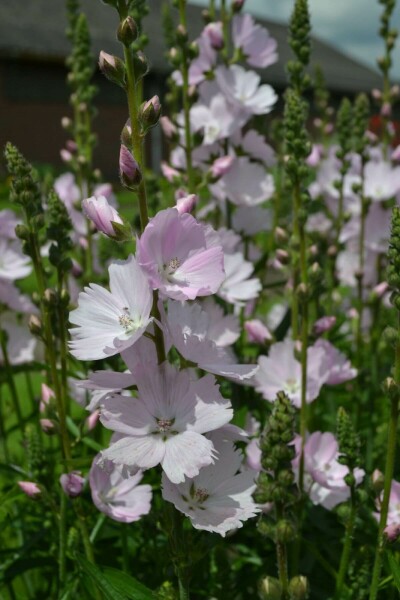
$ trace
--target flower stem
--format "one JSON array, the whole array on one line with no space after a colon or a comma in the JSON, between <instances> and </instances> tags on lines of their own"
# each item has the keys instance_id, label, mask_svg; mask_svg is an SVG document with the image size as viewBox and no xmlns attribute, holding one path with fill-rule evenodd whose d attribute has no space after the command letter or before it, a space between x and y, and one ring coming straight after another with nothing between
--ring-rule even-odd
<instances>
[{"instance_id":1,"label":"flower stem","mask_svg":"<svg viewBox=\"0 0 400 600\"><path fill-rule=\"evenodd\" d=\"M335 599L340 600L342 597L345 578L347 573L351 550L356 516L356 506L354 485L351 488L351 505L350 514L346 525L345 536L337 579L336 584Z\"/></svg>"},{"instance_id":2,"label":"flower stem","mask_svg":"<svg viewBox=\"0 0 400 600\"><path fill-rule=\"evenodd\" d=\"M397 431L399 413L399 409L398 405L399 401L398 394L394 393L391 398L391 408L388 435L388 440L384 481L383 499L381 505L379 526L378 529L378 537L369 600L376 600L378 589L381 570L382 560L385 543L384 532L387 522L392 481L393 477L396 451ZM395 351L395 357L394 380L398 386L400 383L400 339L397 340ZM398 329L400 335L400 314L399 317L399 324Z\"/></svg>"},{"instance_id":3,"label":"flower stem","mask_svg":"<svg viewBox=\"0 0 400 600\"><path fill-rule=\"evenodd\" d=\"M190 117L189 81L189 65L190 63L186 44L182 44L182 62L181 66L182 76L182 96L184 119L185 141L185 147L186 165L188 180L188 189L189 193L195 193L195 185L192 155L192 139ZM186 31L187 28L186 9L186 0L179 0L179 13L180 23Z\"/></svg>"}]
</instances>

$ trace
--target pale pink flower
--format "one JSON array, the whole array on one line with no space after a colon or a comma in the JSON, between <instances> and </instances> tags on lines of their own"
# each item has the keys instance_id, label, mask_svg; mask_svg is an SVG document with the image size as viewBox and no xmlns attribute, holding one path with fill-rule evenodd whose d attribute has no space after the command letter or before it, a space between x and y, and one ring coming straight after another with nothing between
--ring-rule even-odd
<instances>
[{"instance_id":1,"label":"pale pink flower","mask_svg":"<svg viewBox=\"0 0 400 600\"><path fill-rule=\"evenodd\" d=\"M161 161L161 170L164 176L169 182L173 182L175 178L179 178L181 175L179 171L169 165L165 161Z\"/></svg>"},{"instance_id":2,"label":"pale pink flower","mask_svg":"<svg viewBox=\"0 0 400 600\"><path fill-rule=\"evenodd\" d=\"M251 162L247 157L242 156L235 159L229 171L218 180L218 182L210 186L211 195L223 202L226 198L236 205L240 206L253 207L271 198L275 190L273 178L270 174L266 173L265 168L259 164Z\"/></svg>"},{"instance_id":3,"label":"pale pink flower","mask_svg":"<svg viewBox=\"0 0 400 600\"><path fill-rule=\"evenodd\" d=\"M315 232L325 236L328 232L332 231L332 226L333 228L332 221L321 211L314 213L309 215L306 222L306 232Z\"/></svg>"},{"instance_id":4,"label":"pale pink flower","mask_svg":"<svg viewBox=\"0 0 400 600\"><path fill-rule=\"evenodd\" d=\"M213 324L213 319L198 303L182 303L171 301L168 304L168 314L166 318L166 326L173 345L185 359L197 365L205 371L236 380L245 380L251 378L258 367L254 365L235 364L234 357L221 342L226 343L227 339L234 339L236 334L235 325L226 316L218 329Z\"/></svg>"},{"instance_id":5,"label":"pale pink flower","mask_svg":"<svg viewBox=\"0 0 400 600\"><path fill-rule=\"evenodd\" d=\"M306 160L307 165L311 167L316 167L320 162L322 158L323 154L323 146L320 144L312 144L312 149L309 155Z\"/></svg>"},{"instance_id":6,"label":"pale pink flower","mask_svg":"<svg viewBox=\"0 0 400 600\"><path fill-rule=\"evenodd\" d=\"M30 497L34 497L42 492L38 484L34 482L26 481L18 481L17 484L20 488L26 495Z\"/></svg>"},{"instance_id":7,"label":"pale pink flower","mask_svg":"<svg viewBox=\"0 0 400 600\"><path fill-rule=\"evenodd\" d=\"M38 314L38 309L27 295L21 294L19 290L10 279L0 279L0 304L3 304L13 311L23 313Z\"/></svg>"},{"instance_id":8,"label":"pale pink flower","mask_svg":"<svg viewBox=\"0 0 400 600\"><path fill-rule=\"evenodd\" d=\"M366 164L364 172L364 195L376 202L387 200L395 196L400 190L400 167L393 168L390 163L381 160L379 161L371 161Z\"/></svg>"},{"instance_id":9,"label":"pale pink flower","mask_svg":"<svg viewBox=\"0 0 400 600\"><path fill-rule=\"evenodd\" d=\"M21 246L19 241L10 241L4 238L0 238L0 279L4 279L14 281L28 276L32 271L31 259L22 253Z\"/></svg>"},{"instance_id":10,"label":"pale pink flower","mask_svg":"<svg viewBox=\"0 0 400 600\"><path fill-rule=\"evenodd\" d=\"M228 105L227 101L222 93L217 93L210 101L209 106L201 103L197 103L191 108L190 113L191 127L193 132L203 131L203 144L208 145L212 144L218 140L229 137L238 127L238 123L237 116Z\"/></svg>"},{"instance_id":11,"label":"pale pink flower","mask_svg":"<svg viewBox=\"0 0 400 600\"><path fill-rule=\"evenodd\" d=\"M13 210L8 209L0 210L0 238L16 239L15 229L17 225L21 223L21 220L17 216Z\"/></svg>"},{"instance_id":12,"label":"pale pink flower","mask_svg":"<svg viewBox=\"0 0 400 600\"><path fill-rule=\"evenodd\" d=\"M53 420L47 418L43 418L38 420L41 428L43 432L50 435L54 433L55 433L55 424Z\"/></svg>"},{"instance_id":13,"label":"pale pink flower","mask_svg":"<svg viewBox=\"0 0 400 600\"><path fill-rule=\"evenodd\" d=\"M261 231L270 231L272 224L272 216L270 210L259 206L249 207L251 206L238 206L233 215L232 222L233 228L237 231L247 236L251 236Z\"/></svg>"},{"instance_id":14,"label":"pale pink flower","mask_svg":"<svg viewBox=\"0 0 400 600\"><path fill-rule=\"evenodd\" d=\"M254 114L266 114L270 112L277 100L277 95L271 86L267 84L260 85L261 78L253 71L247 71L242 67L238 65L231 65L229 68L221 66L216 69L216 80L221 90L232 107L245 113L248 117Z\"/></svg>"},{"instance_id":15,"label":"pale pink flower","mask_svg":"<svg viewBox=\"0 0 400 600\"><path fill-rule=\"evenodd\" d=\"M231 137L230 142L235 148L240 147L250 158L258 160L262 162L269 167L276 165L276 155L274 149L266 142L265 137L260 134L254 129L249 129L243 134L242 130L237 130Z\"/></svg>"},{"instance_id":16,"label":"pale pink flower","mask_svg":"<svg viewBox=\"0 0 400 600\"><path fill-rule=\"evenodd\" d=\"M79 294L78 308L70 313L70 322L77 326L70 330L72 341L69 343L72 355L81 360L96 360L119 353L133 344L142 336L151 320L150 313L152 307L153 297L146 277L132 254L126 261L116 261L109 267L110 291L95 284L91 284Z\"/></svg>"},{"instance_id":17,"label":"pale pink flower","mask_svg":"<svg viewBox=\"0 0 400 600\"><path fill-rule=\"evenodd\" d=\"M194 85L196 86L206 79L207 74L212 71L217 59L217 52L212 46L208 35L203 32L201 36L196 41L199 51L198 55L191 63L189 69L189 85ZM182 75L180 71L174 71L172 77L177 85L182 85Z\"/></svg>"},{"instance_id":18,"label":"pale pink flower","mask_svg":"<svg viewBox=\"0 0 400 600\"><path fill-rule=\"evenodd\" d=\"M268 356L260 356L258 360L260 368L255 376L256 388L266 400L273 402L276 398L277 393L281 391L285 392L297 408L301 406L301 363L294 357L295 343L287 338L285 341L276 343L271 346ZM307 348L308 362L306 392L306 402L310 403L318 397L322 385L326 382L327 372L323 368L326 357L324 349L313 347Z\"/></svg>"},{"instance_id":19,"label":"pale pink flower","mask_svg":"<svg viewBox=\"0 0 400 600\"><path fill-rule=\"evenodd\" d=\"M138 261L149 277L153 289L159 289L164 296L179 300L194 299L199 296L206 296L216 292L224 278L223 256L222 247L215 245L215 232L196 221L194 217L187 213L180 214L176 208L172 208L159 212L149 223L138 241L137 248Z\"/></svg>"},{"instance_id":20,"label":"pale pink flower","mask_svg":"<svg viewBox=\"0 0 400 600\"><path fill-rule=\"evenodd\" d=\"M319 338L314 345L314 348L321 348L325 353L325 358L321 370L326 373L326 378L325 383L329 385L337 385L353 379L357 376L357 369L352 368L350 361L346 357L346 356L333 346L328 340Z\"/></svg>"},{"instance_id":21,"label":"pale pink flower","mask_svg":"<svg viewBox=\"0 0 400 600\"><path fill-rule=\"evenodd\" d=\"M117 464L147 469L160 464L169 479L175 483L183 482L185 477L193 477L198 474L201 468L214 462L215 451L212 443L201 434L217 429L231 420L233 413L230 402L222 397L213 376L208 375L197 381L192 381L187 370L177 371L168 363L142 371L137 377L138 399L116 395L105 399L101 411L101 421L104 426L122 435L119 439L101 454L104 458Z\"/></svg>"},{"instance_id":22,"label":"pale pink flower","mask_svg":"<svg viewBox=\"0 0 400 600\"><path fill-rule=\"evenodd\" d=\"M346 501L350 496L350 489L345 482L344 478L349 472L348 467L338 462L339 450L336 438L329 432L324 433L317 431L309 436L304 446L305 489L314 505L320 505L329 510L341 503ZM292 463L294 471L298 474L300 460L301 442L300 436L296 436L295 445L298 454ZM365 474L362 469L356 468L353 473L357 484L361 483Z\"/></svg>"},{"instance_id":23,"label":"pale pink flower","mask_svg":"<svg viewBox=\"0 0 400 600\"><path fill-rule=\"evenodd\" d=\"M213 440L218 453L218 459L214 464L204 467L198 475L175 486L163 473L162 484L162 493L165 500L173 503L177 510L189 517L194 528L218 533L224 537L228 531L242 527L244 522L257 514L259 510L251 497L256 487L255 482L256 472L249 470L240 471L243 461L242 453L233 446L232 442L213 436Z\"/></svg>"},{"instance_id":24,"label":"pale pink flower","mask_svg":"<svg viewBox=\"0 0 400 600\"><path fill-rule=\"evenodd\" d=\"M68 172L57 178L54 183L54 188L61 201L65 204L66 207L74 228L74 241L77 242L80 236L86 236L87 232L87 221L85 217L79 209L80 205L81 193L77 184L74 176L72 173Z\"/></svg>"},{"instance_id":25,"label":"pale pink flower","mask_svg":"<svg viewBox=\"0 0 400 600\"><path fill-rule=\"evenodd\" d=\"M391 483L391 487L389 499L388 515L386 523L385 532L389 539L391 540L395 539L398 535L400 527L400 483L393 479ZM380 496L376 501L377 512L373 513L376 520L379 521L380 517L380 508L383 497L383 491Z\"/></svg>"},{"instance_id":26,"label":"pale pink flower","mask_svg":"<svg viewBox=\"0 0 400 600\"><path fill-rule=\"evenodd\" d=\"M260 344L264 344L268 341L272 341L272 336L269 330L263 322L258 319L253 319L245 322L244 325L249 341L255 343Z\"/></svg>"},{"instance_id":27,"label":"pale pink flower","mask_svg":"<svg viewBox=\"0 0 400 600\"><path fill-rule=\"evenodd\" d=\"M102 469L98 463L101 458L99 454L93 460L89 475L89 480L93 502L99 511L103 512L113 520L125 523L129 523L137 521L143 516L147 515L150 511L151 507L152 493L151 486L147 484L143 485L138 485L143 477L142 471L138 471L135 475L128 477L123 477L119 468L108 460Z\"/></svg>"},{"instance_id":28,"label":"pale pink flower","mask_svg":"<svg viewBox=\"0 0 400 600\"><path fill-rule=\"evenodd\" d=\"M86 428L87 426L88 431L92 431L96 426L99 420L100 414L100 410L96 409L86 418L85 422Z\"/></svg>"},{"instance_id":29,"label":"pale pink flower","mask_svg":"<svg viewBox=\"0 0 400 600\"><path fill-rule=\"evenodd\" d=\"M93 196L82 201L82 206L83 210L86 215L94 224L98 230L111 237L115 237L116 233L113 227L113 222L123 225L123 221L116 210L109 203L107 199L103 196L97 197Z\"/></svg>"},{"instance_id":30,"label":"pale pink flower","mask_svg":"<svg viewBox=\"0 0 400 600\"><path fill-rule=\"evenodd\" d=\"M9 312L5 312L1 314L0 327L7 333L7 353L10 364L14 366L32 362L38 358L36 354L38 346L38 342L36 338L32 336L28 328L27 319L19 321L13 313ZM4 361L3 353L0 348L0 366Z\"/></svg>"},{"instance_id":31,"label":"pale pink flower","mask_svg":"<svg viewBox=\"0 0 400 600\"><path fill-rule=\"evenodd\" d=\"M235 48L240 48L250 66L265 68L273 64L278 61L277 47L277 43L275 39L271 37L267 29L256 23L250 14L247 13L234 16L232 23L232 37Z\"/></svg>"},{"instance_id":32,"label":"pale pink flower","mask_svg":"<svg viewBox=\"0 0 400 600\"><path fill-rule=\"evenodd\" d=\"M161 116L159 122L163 131L164 135L168 138L171 138L177 133L177 129L175 125L168 116Z\"/></svg>"},{"instance_id":33,"label":"pale pink flower","mask_svg":"<svg viewBox=\"0 0 400 600\"><path fill-rule=\"evenodd\" d=\"M72 472L62 474L60 477L60 483L62 488L66 495L72 498L79 496L82 492L85 483L85 479L79 471L70 471Z\"/></svg>"},{"instance_id":34,"label":"pale pink flower","mask_svg":"<svg viewBox=\"0 0 400 600\"><path fill-rule=\"evenodd\" d=\"M217 295L228 302L237 306L243 306L247 301L258 297L262 288L261 281L257 278L250 278L254 269L253 263L245 260L241 251L233 254L225 254L224 258L225 278L217 292Z\"/></svg>"}]
</instances>

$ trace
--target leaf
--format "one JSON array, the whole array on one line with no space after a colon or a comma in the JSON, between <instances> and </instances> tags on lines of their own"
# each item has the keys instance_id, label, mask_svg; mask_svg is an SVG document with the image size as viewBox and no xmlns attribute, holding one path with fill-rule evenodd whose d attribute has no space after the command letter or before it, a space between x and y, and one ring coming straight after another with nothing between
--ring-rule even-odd
<instances>
[{"instance_id":1,"label":"leaf","mask_svg":"<svg viewBox=\"0 0 400 600\"><path fill-rule=\"evenodd\" d=\"M394 582L398 590L400 591L400 566L397 562L392 552L388 551L386 552L390 569L393 576Z\"/></svg>"},{"instance_id":2,"label":"leaf","mask_svg":"<svg viewBox=\"0 0 400 600\"><path fill-rule=\"evenodd\" d=\"M152 591L133 577L126 573L117 569L110 567L105 567L103 570L110 582L121 592L125 594L125 596L131 600L154 600L155 596Z\"/></svg>"},{"instance_id":3,"label":"leaf","mask_svg":"<svg viewBox=\"0 0 400 600\"><path fill-rule=\"evenodd\" d=\"M154 600L155 596L151 590L126 573L114 568L98 566L91 563L82 555L78 555L77 559L84 572L97 586L104 596L106 600Z\"/></svg>"},{"instance_id":4,"label":"leaf","mask_svg":"<svg viewBox=\"0 0 400 600\"><path fill-rule=\"evenodd\" d=\"M121 594L108 580L105 576L101 568L91 563L83 555L77 555L77 560L83 571L91 580L103 594L106 600L127 600L126 596Z\"/></svg>"}]
</instances>

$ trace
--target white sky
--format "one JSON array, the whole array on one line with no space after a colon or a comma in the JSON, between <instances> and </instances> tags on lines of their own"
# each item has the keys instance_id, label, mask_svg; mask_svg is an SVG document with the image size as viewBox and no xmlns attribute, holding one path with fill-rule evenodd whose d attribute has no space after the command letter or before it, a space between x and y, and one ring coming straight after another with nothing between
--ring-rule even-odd
<instances>
[{"instance_id":1,"label":"white sky","mask_svg":"<svg viewBox=\"0 0 400 600\"><path fill-rule=\"evenodd\" d=\"M309 4L314 35L322 40L326 41L362 62L374 68L376 67L376 58L382 54L383 47L377 31L379 27L379 17L382 11L382 5L376 0L309 0ZM264 18L287 23L295 0L246 0L245 9ZM393 54L394 62L391 78L400 80L400 42L398 37L396 47ZM392 21L392 26L400 30L400 3L397 4ZM208 0L189 0L195 4L206 5Z\"/></svg>"}]
</instances>

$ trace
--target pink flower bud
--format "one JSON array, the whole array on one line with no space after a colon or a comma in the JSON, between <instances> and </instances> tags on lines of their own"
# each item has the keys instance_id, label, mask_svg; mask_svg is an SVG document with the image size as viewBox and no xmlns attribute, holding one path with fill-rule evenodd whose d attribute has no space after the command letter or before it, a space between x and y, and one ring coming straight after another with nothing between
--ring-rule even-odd
<instances>
[{"instance_id":1,"label":"pink flower bud","mask_svg":"<svg viewBox=\"0 0 400 600\"><path fill-rule=\"evenodd\" d=\"M39 420L40 425L44 433L51 435L51 434L56 433L55 426L54 422L52 420L45 418Z\"/></svg>"},{"instance_id":2,"label":"pink flower bud","mask_svg":"<svg viewBox=\"0 0 400 600\"><path fill-rule=\"evenodd\" d=\"M65 116L61 118L61 125L63 129L68 129L70 128L72 124L72 120L69 117Z\"/></svg>"},{"instance_id":3,"label":"pink flower bud","mask_svg":"<svg viewBox=\"0 0 400 600\"><path fill-rule=\"evenodd\" d=\"M245 0L233 0L232 4L232 8L233 12L239 12L242 8L244 4Z\"/></svg>"},{"instance_id":4,"label":"pink flower bud","mask_svg":"<svg viewBox=\"0 0 400 600\"><path fill-rule=\"evenodd\" d=\"M143 125L147 128L152 127L157 124L160 117L161 110L161 106L159 98L156 94L150 100L146 101L142 104L140 108L139 117Z\"/></svg>"},{"instance_id":5,"label":"pink flower bud","mask_svg":"<svg viewBox=\"0 0 400 600\"><path fill-rule=\"evenodd\" d=\"M171 138L176 135L177 131L176 127L170 119L166 116L162 116L160 119L160 124L164 134L167 138Z\"/></svg>"},{"instance_id":6,"label":"pink flower bud","mask_svg":"<svg viewBox=\"0 0 400 600\"><path fill-rule=\"evenodd\" d=\"M83 489L85 479L79 471L72 471L72 472L60 475L60 483L64 492L70 497L74 498L80 495Z\"/></svg>"},{"instance_id":7,"label":"pink flower bud","mask_svg":"<svg viewBox=\"0 0 400 600\"><path fill-rule=\"evenodd\" d=\"M224 44L223 31L223 25L221 21L216 22L211 22L205 27L203 32L207 37L211 45L215 50L219 50L223 48Z\"/></svg>"},{"instance_id":8,"label":"pink flower bud","mask_svg":"<svg viewBox=\"0 0 400 600\"><path fill-rule=\"evenodd\" d=\"M46 384L42 382L41 387L41 399L39 409L42 414L50 403L50 399L55 397L54 391Z\"/></svg>"},{"instance_id":9,"label":"pink flower bud","mask_svg":"<svg viewBox=\"0 0 400 600\"><path fill-rule=\"evenodd\" d=\"M173 181L176 177L180 177L180 172L175 169L163 161L161 164L161 169L164 176L169 182L173 182Z\"/></svg>"},{"instance_id":10,"label":"pink flower bud","mask_svg":"<svg viewBox=\"0 0 400 600\"><path fill-rule=\"evenodd\" d=\"M67 140L65 145L66 145L67 150L71 152L71 153L75 153L78 149L78 147L75 141L73 140Z\"/></svg>"},{"instance_id":11,"label":"pink flower bud","mask_svg":"<svg viewBox=\"0 0 400 600\"><path fill-rule=\"evenodd\" d=\"M94 412L87 417L86 422L85 421L88 431L92 431L95 427L99 420L100 415L100 411L99 410L95 410Z\"/></svg>"},{"instance_id":12,"label":"pink flower bud","mask_svg":"<svg viewBox=\"0 0 400 600\"><path fill-rule=\"evenodd\" d=\"M26 495L30 497L34 497L41 493L41 490L37 483L26 481L19 481L17 483L20 488Z\"/></svg>"},{"instance_id":13,"label":"pink flower bud","mask_svg":"<svg viewBox=\"0 0 400 600\"><path fill-rule=\"evenodd\" d=\"M398 145L393 151L391 155L391 159L394 161L400 161L400 145Z\"/></svg>"},{"instance_id":14,"label":"pink flower bud","mask_svg":"<svg viewBox=\"0 0 400 600\"><path fill-rule=\"evenodd\" d=\"M198 201L198 197L194 194L189 195L178 199L176 203L176 207L179 213L181 214L186 213L190 213L193 209Z\"/></svg>"},{"instance_id":15,"label":"pink flower bud","mask_svg":"<svg viewBox=\"0 0 400 600\"><path fill-rule=\"evenodd\" d=\"M252 319L254 320L249 320L244 323L244 327L247 333L249 341L259 344L265 344L266 341L270 341L273 339L271 334L267 327L258 319Z\"/></svg>"},{"instance_id":16,"label":"pink flower bud","mask_svg":"<svg viewBox=\"0 0 400 600\"><path fill-rule=\"evenodd\" d=\"M106 78L120 86L125 88L126 73L125 69L125 65L123 61L117 57L109 54L101 50L99 57L99 67L101 71Z\"/></svg>"},{"instance_id":17,"label":"pink flower bud","mask_svg":"<svg viewBox=\"0 0 400 600\"><path fill-rule=\"evenodd\" d=\"M336 321L336 317L334 316L324 316L316 321L314 324L313 329L313 333L316 335L321 335L326 332L328 331L335 325Z\"/></svg>"},{"instance_id":18,"label":"pink flower bud","mask_svg":"<svg viewBox=\"0 0 400 600\"><path fill-rule=\"evenodd\" d=\"M129 189L134 189L141 183L142 175L139 166L133 156L125 146L121 145L120 151L119 164L121 183Z\"/></svg>"},{"instance_id":19,"label":"pink flower bud","mask_svg":"<svg viewBox=\"0 0 400 600\"><path fill-rule=\"evenodd\" d=\"M84 213L93 223L97 229L112 238L116 238L116 232L113 227L113 222L123 225L123 221L116 210L108 203L107 199L103 196L97 197L93 196L82 201L82 208Z\"/></svg>"},{"instance_id":20,"label":"pink flower bud","mask_svg":"<svg viewBox=\"0 0 400 600\"><path fill-rule=\"evenodd\" d=\"M375 99L373 100L379 101L382 97L382 93L379 89L375 88L371 90L371 96Z\"/></svg>"},{"instance_id":21,"label":"pink flower bud","mask_svg":"<svg viewBox=\"0 0 400 600\"><path fill-rule=\"evenodd\" d=\"M72 259L72 267L71 271L72 275L76 278L78 278L82 275L83 271L83 269L81 265L73 258Z\"/></svg>"},{"instance_id":22,"label":"pink flower bud","mask_svg":"<svg viewBox=\"0 0 400 600\"><path fill-rule=\"evenodd\" d=\"M385 295L389 288L389 284L386 282L381 282L374 287L372 291L375 296L375 297L380 299Z\"/></svg>"},{"instance_id":23,"label":"pink flower bud","mask_svg":"<svg viewBox=\"0 0 400 600\"><path fill-rule=\"evenodd\" d=\"M312 167L316 167L319 163L322 157L323 147L319 144L314 144L313 143L311 152L309 155L306 160L307 165L311 166Z\"/></svg>"},{"instance_id":24,"label":"pink flower bud","mask_svg":"<svg viewBox=\"0 0 400 600\"><path fill-rule=\"evenodd\" d=\"M384 532L384 533L387 538L389 542L393 542L397 540L397 539L400 535L400 523L396 523L394 524L390 524L385 527Z\"/></svg>"},{"instance_id":25,"label":"pink flower bud","mask_svg":"<svg viewBox=\"0 0 400 600\"><path fill-rule=\"evenodd\" d=\"M400 86L396 84L397 85L392 86L390 92L390 93L393 98L397 98L400 94Z\"/></svg>"},{"instance_id":26,"label":"pink flower bud","mask_svg":"<svg viewBox=\"0 0 400 600\"><path fill-rule=\"evenodd\" d=\"M72 155L69 151L65 149L61 149L60 152L60 156L63 162L68 163L72 160L73 156Z\"/></svg>"},{"instance_id":27,"label":"pink flower bud","mask_svg":"<svg viewBox=\"0 0 400 600\"><path fill-rule=\"evenodd\" d=\"M229 155L220 157L215 160L210 170L213 177L220 177L228 173L231 168L234 161L234 157Z\"/></svg>"},{"instance_id":28,"label":"pink flower bud","mask_svg":"<svg viewBox=\"0 0 400 600\"><path fill-rule=\"evenodd\" d=\"M384 102L381 107L381 115L385 117L390 117L392 113L392 108L390 103L388 102Z\"/></svg>"},{"instance_id":29,"label":"pink flower bud","mask_svg":"<svg viewBox=\"0 0 400 600\"><path fill-rule=\"evenodd\" d=\"M332 123L327 123L324 128L324 133L327 135L331 134L333 131L334 127Z\"/></svg>"},{"instance_id":30,"label":"pink flower bud","mask_svg":"<svg viewBox=\"0 0 400 600\"><path fill-rule=\"evenodd\" d=\"M286 250L282 249L277 249L276 252L276 257L277 259L281 265L285 265L289 263L290 257L289 253Z\"/></svg>"}]
</instances>

